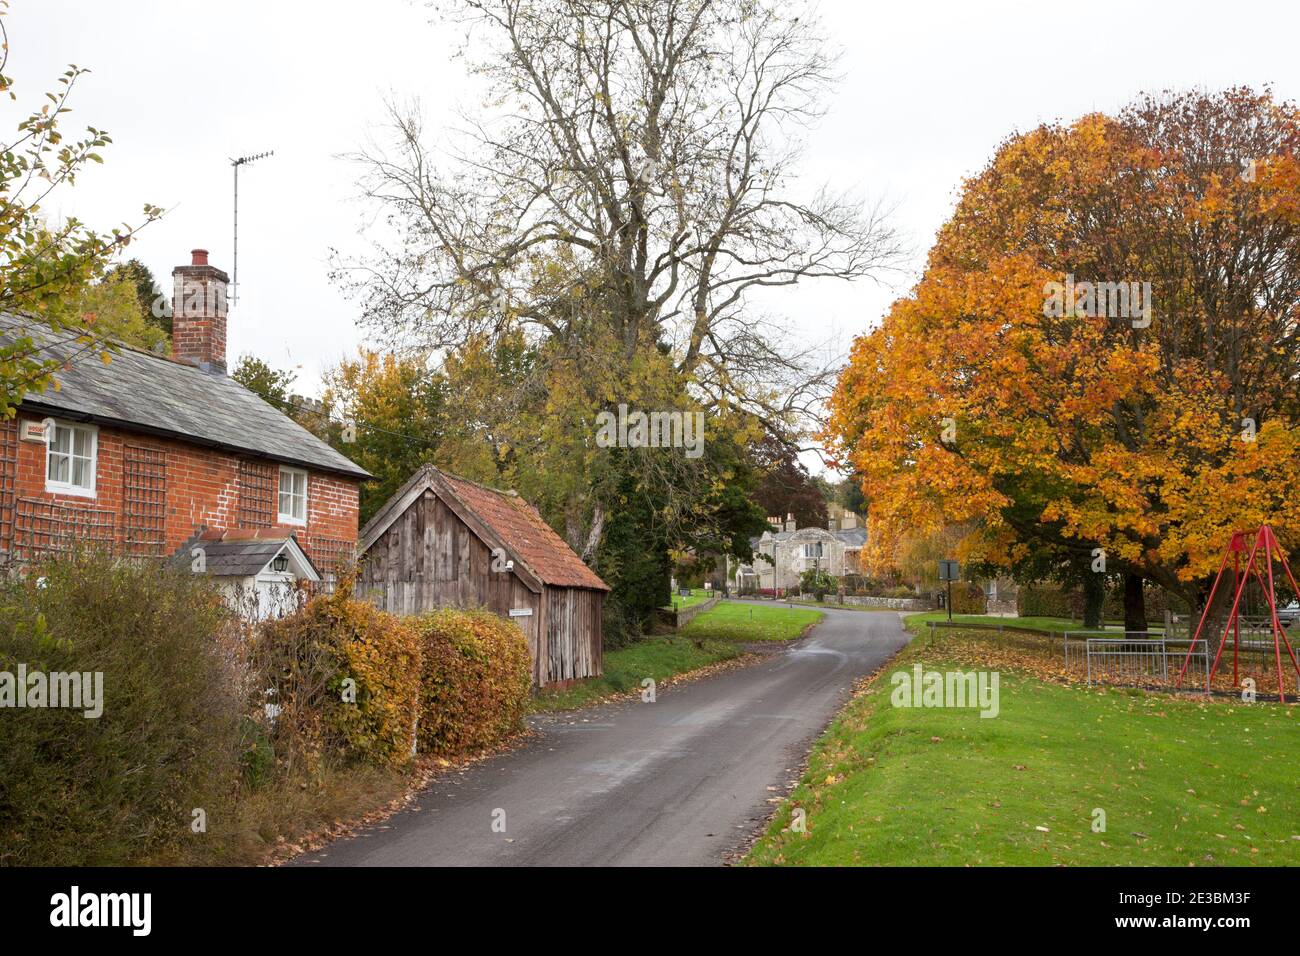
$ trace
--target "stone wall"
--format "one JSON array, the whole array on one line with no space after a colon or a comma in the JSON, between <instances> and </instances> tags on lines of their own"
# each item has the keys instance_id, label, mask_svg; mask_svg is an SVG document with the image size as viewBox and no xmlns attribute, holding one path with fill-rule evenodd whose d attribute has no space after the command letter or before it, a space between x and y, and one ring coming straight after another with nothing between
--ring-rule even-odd
<instances>
[{"instance_id":1,"label":"stone wall","mask_svg":"<svg viewBox=\"0 0 1300 956\"><path fill-rule=\"evenodd\" d=\"M927 611L935 609L934 603L927 598L902 598L863 596L844 596L842 603L849 605L882 608L903 611ZM834 601L834 594L827 594L828 601Z\"/></svg>"},{"instance_id":2,"label":"stone wall","mask_svg":"<svg viewBox=\"0 0 1300 956\"><path fill-rule=\"evenodd\" d=\"M675 629L680 630L695 617L717 605L721 599L721 595L716 594L703 602L677 611L675 625Z\"/></svg>"}]
</instances>

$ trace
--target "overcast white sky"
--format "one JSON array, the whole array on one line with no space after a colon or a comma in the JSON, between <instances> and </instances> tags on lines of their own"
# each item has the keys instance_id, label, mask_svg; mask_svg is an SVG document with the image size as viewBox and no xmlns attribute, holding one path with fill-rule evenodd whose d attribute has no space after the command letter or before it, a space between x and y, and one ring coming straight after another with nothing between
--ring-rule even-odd
<instances>
[{"instance_id":1,"label":"overcast white sky","mask_svg":"<svg viewBox=\"0 0 1300 956\"><path fill-rule=\"evenodd\" d=\"M297 372L306 393L314 391L321 371L362 342L353 307L327 280L328 248L361 249L367 216L354 199L356 170L337 155L358 148L380 120L385 94L419 95L430 116L429 129L467 91L461 64L450 59L451 43L421 0L112 0L12 0L8 26L18 106L31 108L68 62L93 69L76 93L74 120L109 130L114 139L103 166L90 171L51 213L76 215L98 229L137 218L145 201L170 210L131 250L164 282L193 246L211 249L213 265L231 269L231 157L271 149L276 155L242 171L240 184L240 302L229 328L231 358L247 351ZM1300 2L1139 2L870 2L823 0L820 16L843 54L843 79L826 120L810 139L807 177L890 201L920 264L964 177L979 171L1003 137L1050 119L1071 120L1091 110L1114 111L1142 90L1271 83L1281 98L1300 99ZM803 341L829 341L842 350L914 281L909 276L884 289L865 283L802 289L770 304L789 316L788 328ZM19 108L0 105L0 123L12 130Z\"/></svg>"}]
</instances>

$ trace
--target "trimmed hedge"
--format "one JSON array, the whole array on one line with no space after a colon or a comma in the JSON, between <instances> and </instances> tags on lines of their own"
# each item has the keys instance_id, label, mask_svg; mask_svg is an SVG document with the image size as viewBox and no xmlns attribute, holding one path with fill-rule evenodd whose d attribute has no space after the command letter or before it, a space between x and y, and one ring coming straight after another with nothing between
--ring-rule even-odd
<instances>
[{"instance_id":1,"label":"trimmed hedge","mask_svg":"<svg viewBox=\"0 0 1300 956\"><path fill-rule=\"evenodd\" d=\"M987 612L987 596L981 586L970 582L954 582L952 589L953 614L972 614L981 615Z\"/></svg>"},{"instance_id":2,"label":"trimmed hedge","mask_svg":"<svg viewBox=\"0 0 1300 956\"><path fill-rule=\"evenodd\" d=\"M409 623L352 596L350 582L345 582L331 595L316 596L295 614L263 623L252 649L255 679L251 686L254 708L266 702L275 711L268 736L281 763L304 761L309 770L324 756L399 768L411 759L414 741L414 718L418 707L421 643Z\"/></svg>"},{"instance_id":3,"label":"trimmed hedge","mask_svg":"<svg viewBox=\"0 0 1300 956\"><path fill-rule=\"evenodd\" d=\"M459 754L487 747L522 729L531 686L531 660L525 637L516 624L485 610L442 609L414 620L422 645L421 692L418 737L420 752L442 755Z\"/></svg>"},{"instance_id":4,"label":"trimmed hedge","mask_svg":"<svg viewBox=\"0 0 1300 956\"><path fill-rule=\"evenodd\" d=\"M1082 619L1083 595L1079 590L1066 591L1058 587L1026 584L1019 587L1017 598L1017 612L1020 617L1044 617L1078 619Z\"/></svg>"},{"instance_id":5,"label":"trimmed hedge","mask_svg":"<svg viewBox=\"0 0 1300 956\"><path fill-rule=\"evenodd\" d=\"M847 592L857 596L888 598L910 598L914 599L924 597L913 588L905 586L886 587L885 586Z\"/></svg>"},{"instance_id":6,"label":"trimmed hedge","mask_svg":"<svg viewBox=\"0 0 1300 956\"><path fill-rule=\"evenodd\" d=\"M1082 620L1084 603L1081 589L1066 590L1054 585L1033 584L1020 586L1017 597L1017 608L1019 616L1052 617ZM1146 615L1149 622L1162 623L1167 608L1183 615L1191 613L1181 600L1158 587L1147 585L1144 590ZM1103 607L1103 615L1106 620L1123 620L1124 615L1122 587L1108 590Z\"/></svg>"}]
</instances>

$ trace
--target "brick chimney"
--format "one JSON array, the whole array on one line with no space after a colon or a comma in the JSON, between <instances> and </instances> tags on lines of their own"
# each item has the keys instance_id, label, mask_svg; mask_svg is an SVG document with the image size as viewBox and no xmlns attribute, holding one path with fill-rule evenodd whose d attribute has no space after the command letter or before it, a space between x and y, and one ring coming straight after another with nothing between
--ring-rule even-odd
<instances>
[{"instance_id":1,"label":"brick chimney","mask_svg":"<svg viewBox=\"0 0 1300 956\"><path fill-rule=\"evenodd\" d=\"M172 358L206 370L226 374L227 294L229 279L226 273L208 264L208 250L193 249L191 265L175 267L172 274L174 286L173 309Z\"/></svg>"}]
</instances>

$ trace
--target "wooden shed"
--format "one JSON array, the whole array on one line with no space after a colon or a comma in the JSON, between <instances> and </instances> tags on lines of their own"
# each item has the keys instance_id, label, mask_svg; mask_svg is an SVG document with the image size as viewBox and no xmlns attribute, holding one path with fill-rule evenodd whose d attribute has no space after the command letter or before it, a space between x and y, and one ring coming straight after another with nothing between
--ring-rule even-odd
<instances>
[{"instance_id":1,"label":"wooden shed","mask_svg":"<svg viewBox=\"0 0 1300 956\"><path fill-rule=\"evenodd\" d=\"M485 607L517 623L526 636L533 661L533 681L542 687L602 674L602 609L608 587L569 547L532 506L512 491L501 491L424 466L362 528L358 549L362 561L357 588L383 609L401 615L419 614L442 606Z\"/></svg>"}]
</instances>

